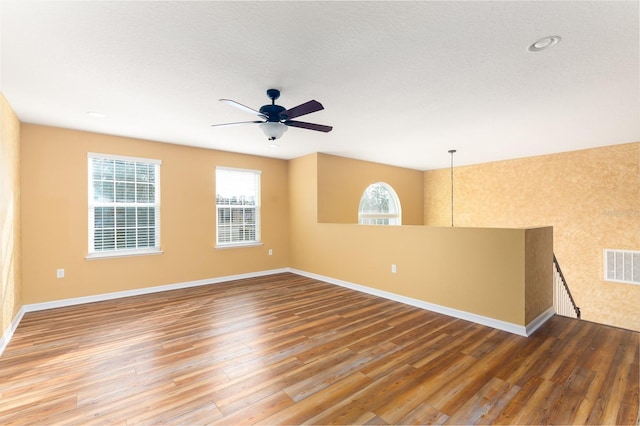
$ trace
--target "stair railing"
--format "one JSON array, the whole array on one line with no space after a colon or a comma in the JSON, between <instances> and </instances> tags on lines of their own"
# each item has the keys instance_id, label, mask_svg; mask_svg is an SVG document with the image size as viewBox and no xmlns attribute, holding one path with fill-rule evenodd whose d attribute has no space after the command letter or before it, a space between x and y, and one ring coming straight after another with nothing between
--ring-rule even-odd
<instances>
[{"instance_id":1,"label":"stair railing","mask_svg":"<svg viewBox=\"0 0 640 426\"><path fill-rule=\"evenodd\" d=\"M580 319L581 315L580 309L576 304L572 296L554 252L553 258L554 270L554 284L553 288L554 306L556 314L563 316Z\"/></svg>"}]
</instances>

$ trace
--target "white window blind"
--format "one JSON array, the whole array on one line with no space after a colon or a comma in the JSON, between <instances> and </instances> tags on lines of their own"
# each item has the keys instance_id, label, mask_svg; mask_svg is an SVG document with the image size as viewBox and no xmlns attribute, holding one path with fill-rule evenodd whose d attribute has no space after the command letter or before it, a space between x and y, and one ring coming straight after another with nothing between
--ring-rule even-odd
<instances>
[{"instance_id":1,"label":"white window blind","mask_svg":"<svg viewBox=\"0 0 640 426\"><path fill-rule=\"evenodd\" d=\"M160 210L160 160L155 160L90 153L88 157L89 242L89 257L94 257L141 254L159 252L160 248L159 216Z\"/></svg>"},{"instance_id":2,"label":"white window blind","mask_svg":"<svg viewBox=\"0 0 640 426\"><path fill-rule=\"evenodd\" d=\"M237 169L222 167L216 167L216 199L217 221L217 247L256 244L260 243L260 182L261 172L254 170Z\"/></svg>"},{"instance_id":3,"label":"white window blind","mask_svg":"<svg viewBox=\"0 0 640 426\"><path fill-rule=\"evenodd\" d=\"M604 280L633 284L640 284L640 251L622 250L604 249Z\"/></svg>"},{"instance_id":4,"label":"white window blind","mask_svg":"<svg viewBox=\"0 0 640 426\"><path fill-rule=\"evenodd\" d=\"M365 190L360 201L358 213L358 224L384 225L401 225L401 211L400 202L395 192L391 186L383 182L380 182L369 185Z\"/></svg>"}]
</instances>

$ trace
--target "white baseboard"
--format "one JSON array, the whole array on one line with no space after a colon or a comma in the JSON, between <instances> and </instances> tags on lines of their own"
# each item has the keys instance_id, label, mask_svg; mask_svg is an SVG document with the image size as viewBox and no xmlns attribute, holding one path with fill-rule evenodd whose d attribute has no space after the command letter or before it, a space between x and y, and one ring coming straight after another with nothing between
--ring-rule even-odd
<instances>
[{"instance_id":1,"label":"white baseboard","mask_svg":"<svg viewBox=\"0 0 640 426\"><path fill-rule=\"evenodd\" d=\"M456 318L469 321L523 336L528 337L554 314L553 306L525 327L521 325L511 323L480 315L475 314L431 303L385 291L380 290L349 282L299 270L290 268L290 272L300 275L370 294L399 302Z\"/></svg>"},{"instance_id":2,"label":"white baseboard","mask_svg":"<svg viewBox=\"0 0 640 426\"><path fill-rule=\"evenodd\" d=\"M288 272L287 268L269 270L250 273L233 275L207 279L143 288L95 295L54 301L31 304L24 306L26 312L30 312L75 305L135 296L199 286L226 282L236 280L258 277L279 273Z\"/></svg>"},{"instance_id":3,"label":"white baseboard","mask_svg":"<svg viewBox=\"0 0 640 426\"><path fill-rule=\"evenodd\" d=\"M555 308L552 306L545 311L537 317L526 326L526 336L530 336L548 320L555 315Z\"/></svg>"},{"instance_id":4,"label":"white baseboard","mask_svg":"<svg viewBox=\"0 0 640 426\"><path fill-rule=\"evenodd\" d=\"M11 323L9 328L5 331L0 339L0 357L4 350L13 336L13 335L24 315L25 311L24 307L25 306L21 307Z\"/></svg>"},{"instance_id":5,"label":"white baseboard","mask_svg":"<svg viewBox=\"0 0 640 426\"><path fill-rule=\"evenodd\" d=\"M186 288L214 284L243 279L252 278L280 273L289 272L288 268L275 269L220 277L186 282L129 290L68 299L23 305L19 312L13 320L10 328L4 333L0 339L0 357L8 344L25 313L76 305L141 295Z\"/></svg>"},{"instance_id":6,"label":"white baseboard","mask_svg":"<svg viewBox=\"0 0 640 426\"><path fill-rule=\"evenodd\" d=\"M526 326L519 325L439 305L412 298L333 278L291 268L275 269L179 283L82 297L24 305L19 311L8 330L0 337L0 357L10 341L24 314L30 312L115 299L199 286L270 275L280 273L289 272L348 288L361 292L392 300L434 312L469 321L523 336L529 336L556 313L552 306Z\"/></svg>"}]
</instances>

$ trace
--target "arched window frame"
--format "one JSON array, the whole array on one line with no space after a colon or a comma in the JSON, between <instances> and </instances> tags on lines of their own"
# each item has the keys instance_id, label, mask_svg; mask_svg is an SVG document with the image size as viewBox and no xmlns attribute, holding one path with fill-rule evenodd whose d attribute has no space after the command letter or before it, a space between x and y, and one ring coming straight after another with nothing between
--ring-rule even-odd
<instances>
[{"instance_id":1,"label":"arched window frame","mask_svg":"<svg viewBox=\"0 0 640 426\"><path fill-rule=\"evenodd\" d=\"M401 225L402 219L402 214L400 201L394 189L388 184L384 182L377 182L368 186L363 193L361 197L358 212L358 224L383 225ZM365 211L367 201L371 199L370 192L377 190L387 194L388 206L386 213L384 210L380 212Z\"/></svg>"}]
</instances>

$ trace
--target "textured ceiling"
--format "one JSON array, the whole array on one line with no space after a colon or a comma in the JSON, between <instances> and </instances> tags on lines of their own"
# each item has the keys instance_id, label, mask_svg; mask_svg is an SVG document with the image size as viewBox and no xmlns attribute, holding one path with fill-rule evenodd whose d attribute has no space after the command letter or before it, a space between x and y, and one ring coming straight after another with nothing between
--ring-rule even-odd
<instances>
[{"instance_id":1,"label":"textured ceiling","mask_svg":"<svg viewBox=\"0 0 640 426\"><path fill-rule=\"evenodd\" d=\"M457 149L456 164L461 165L640 141L640 13L638 1L370 2L211 2L1 1L1 89L21 121L287 159L320 152L424 170L449 166L449 149ZM330 134L290 128L277 149L269 148L265 137L256 125L211 128L209 124L250 120L256 117L217 101L227 97L256 109L269 102L264 91L271 87L282 90L278 104L289 108L314 98L323 103L326 109L299 119L334 126ZM563 41L546 51L531 53L526 49L532 42L549 35L560 36ZM101 120L87 115L88 110L107 114Z\"/></svg>"}]
</instances>

